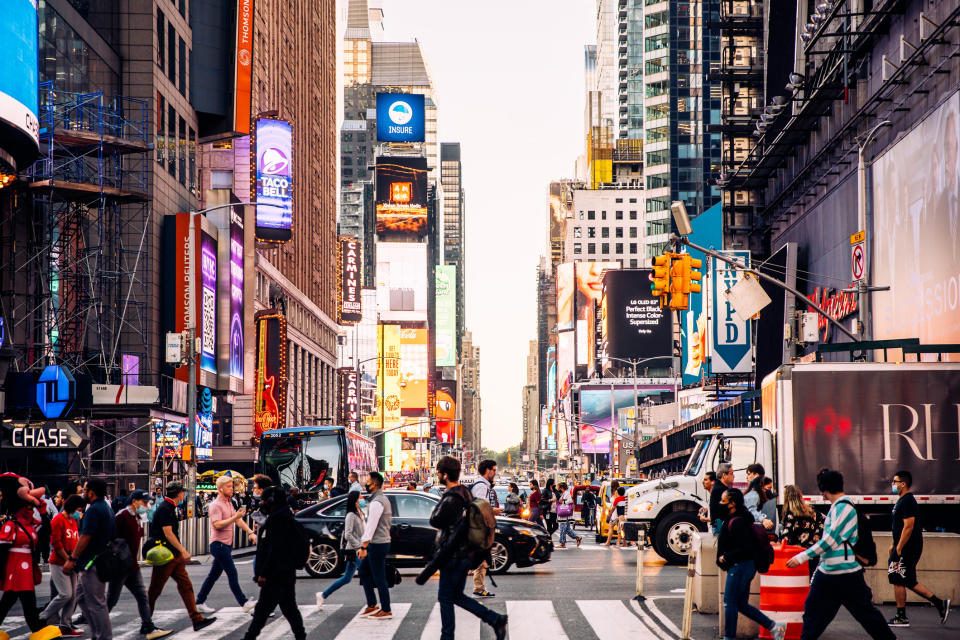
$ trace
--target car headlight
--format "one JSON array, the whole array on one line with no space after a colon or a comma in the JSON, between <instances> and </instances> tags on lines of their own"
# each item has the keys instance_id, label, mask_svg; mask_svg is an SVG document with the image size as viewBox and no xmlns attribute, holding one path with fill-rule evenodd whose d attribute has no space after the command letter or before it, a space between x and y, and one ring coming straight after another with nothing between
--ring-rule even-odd
<instances>
[{"instance_id":1,"label":"car headlight","mask_svg":"<svg viewBox=\"0 0 960 640\"><path fill-rule=\"evenodd\" d=\"M541 533L536 529L528 527L514 526L514 531L519 534L535 537Z\"/></svg>"},{"instance_id":2,"label":"car headlight","mask_svg":"<svg viewBox=\"0 0 960 640\"><path fill-rule=\"evenodd\" d=\"M640 513L647 512L651 511L653 507L653 503L646 501L641 502L637 502L632 505L630 509L632 513Z\"/></svg>"}]
</instances>

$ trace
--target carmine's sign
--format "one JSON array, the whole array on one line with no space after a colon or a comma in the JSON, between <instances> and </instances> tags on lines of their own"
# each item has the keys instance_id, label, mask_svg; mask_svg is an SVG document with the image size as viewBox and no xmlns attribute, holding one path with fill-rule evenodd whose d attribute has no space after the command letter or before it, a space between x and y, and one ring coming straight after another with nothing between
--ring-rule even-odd
<instances>
[{"instance_id":1,"label":"carmine's sign","mask_svg":"<svg viewBox=\"0 0 960 640\"><path fill-rule=\"evenodd\" d=\"M817 287L808 298L820 306L835 320L839 321L852 315L858 311L857 295L855 293L838 291L831 293L833 290L829 288L822 288ZM831 326L823 315L818 314L818 327L822 336L822 342L827 343L830 335ZM814 307L809 307L809 311L815 311Z\"/></svg>"}]
</instances>

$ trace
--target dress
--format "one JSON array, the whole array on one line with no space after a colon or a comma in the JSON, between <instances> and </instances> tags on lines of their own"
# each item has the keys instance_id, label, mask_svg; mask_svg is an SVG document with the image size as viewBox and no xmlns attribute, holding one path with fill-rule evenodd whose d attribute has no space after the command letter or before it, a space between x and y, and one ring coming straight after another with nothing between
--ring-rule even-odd
<instances>
[{"instance_id":1,"label":"dress","mask_svg":"<svg viewBox=\"0 0 960 640\"><path fill-rule=\"evenodd\" d=\"M0 528L0 544L7 544L11 545L9 550L0 588L3 592L12 591L34 591L35 587L34 580L32 550L36 546L38 537L34 527L25 523L23 517L18 514L19 525L14 519L7 520ZM39 521L34 525L40 525Z\"/></svg>"}]
</instances>

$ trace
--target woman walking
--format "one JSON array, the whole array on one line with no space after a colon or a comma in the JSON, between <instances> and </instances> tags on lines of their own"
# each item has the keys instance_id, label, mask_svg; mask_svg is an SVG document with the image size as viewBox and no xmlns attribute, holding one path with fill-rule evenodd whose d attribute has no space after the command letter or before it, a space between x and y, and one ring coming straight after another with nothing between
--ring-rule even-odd
<instances>
[{"instance_id":1,"label":"woman walking","mask_svg":"<svg viewBox=\"0 0 960 640\"><path fill-rule=\"evenodd\" d=\"M64 563L69 559L75 548L79 538L79 524L85 503L82 497L74 495L67 498L62 512L55 515L51 522L51 542L52 550L49 560L51 566L50 577L57 594L40 614L41 619L47 624L57 624L63 636L76 636L84 634L72 626L72 618L76 607L78 576L76 572L65 574L62 570Z\"/></svg>"},{"instance_id":2,"label":"woman walking","mask_svg":"<svg viewBox=\"0 0 960 640\"><path fill-rule=\"evenodd\" d=\"M562 492L557 504L557 516L560 523L560 537L558 549L566 549L566 539L568 535L576 541L577 548L582 543L582 537L574 534L571 526L574 510L574 502L572 491L565 482L561 482L558 486L559 490Z\"/></svg>"},{"instance_id":3,"label":"woman walking","mask_svg":"<svg viewBox=\"0 0 960 640\"><path fill-rule=\"evenodd\" d=\"M512 481L509 485L509 490L504 500L504 515L511 517L518 517L521 509L522 502L519 493L519 488L517 484Z\"/></svg>"},{"instance_id":4,"label":"woman walking","mask_svg":"<svg viewBox=\"0 0 960 640\"><path fill-rule=\"evenodd\" d=\"M759 523L770 533L775 532L777 523L776 503L768 498L763 486L764 482L764 467L759 464L750 464L746 470L749 484L748 489L743 495L745 507L754 518L755 522Z\"/></svg>"},{"instance_id":5,"label":"woman walking","mask_svg":"<svg viewBox=\"0 0 960 640\"><path fill-rule=\"evenodd\" d=\"M355 574L358 562L357 557L357 551L360 547L365 525L365 519L359 505L360 493L352 490L347 497L347 508L344 526L342 546L346 562L345 570L341 577L333 583L325 590L316 596L318 609L322 609L325 600L334 592L351 582Z\"/></svg>"},{"instance_id":6,"label":"woman walking","mask_svg":"<svg viewBox=\"0 0 960 640\"><path fill-rule=\"evenodd\" d=\"M807 549L817 543L822 537L824 525L824 516L803 500L802 494L797 486L789 485L784 488L784 506L782 522L779 528L779 537L782 542ZM818 557L808 563L811 577L818 564Z\"/></svg>"},{"instance_id":7,"label":"woman walking","mask_svg":"<svg viewBox=\"0 0 960 640\"><path fill-rule=\"evenodd\" d=\"M529 514L528 518L531 522L536 523L543 527L544 525L541 509L542 497L538 481L535 479L530 479L530 487L531 493L528 499Z\"/></svg>"},{"instance_id":8,"label":"woman walking","mask_svg":"<svg viewBox=\"0 0 960 640\"><path fill-rule=\"evenodd\" d=\"M547 531L552 536L558 529L556 508L558 500L558 496L553 478L548 478L543 493L541 500L541 510L545 519Z\"/></svg>"}]
</instances>

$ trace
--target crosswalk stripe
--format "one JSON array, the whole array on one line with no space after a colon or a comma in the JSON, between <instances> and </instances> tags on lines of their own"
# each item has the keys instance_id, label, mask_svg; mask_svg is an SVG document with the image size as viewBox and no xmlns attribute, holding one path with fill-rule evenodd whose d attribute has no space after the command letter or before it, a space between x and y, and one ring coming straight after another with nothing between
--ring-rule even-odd
<instances>
[{"instance_id":1,"label":"crosswalk stripe","mask_svg":"<svg viewBox=\"0 0 960 640\"><path fill-rule=\"evenodd\" d=\"M455 606L456 622L456 639L479 640L481 632L482 622L479 618L464 609ZM438 602L433 608L421 635L421 640L439 640L441 632L441 626L440 607Z\"/></svg>"},{"instance_id":2,"label":"crosswalk stripe","mask_svg":"<svg viewBox=\"0 0 960 640\"><path fill-rule=\"evenodd\" d=\"M311 633L332 614L339 610L344 605L338 604L325 605L324 609L318 611L315 605L300 606L299 608L304 621L305 630L308 635ZM279 640L291 633L288 621L280 614L277 619L266 626L259 636L259 640Z\"/></svg>"},{"instance_id":3,"label":"crosswalk stripe","mask_svg":"<svg viewBox=\"0 0 960 640\"><path fill-rule=\"evenodd\" d=\"M115 625L113 628L113 640L136 640L141 637L140 630L142 622L138 614L136 618L121 625ZM155 611L152 617L152 621L157 628L166 629L170 628L169 624L188 618L186 611L182 609L172 610Z\"/></svg>"},{"instance_id":4,"label":"crosswalk stripe","mask_svg":"<svg viewBox=\"0 0 960 640\"><path fill-rule=\"evenodd\" d=\"M623 637L639 639L654 639L658 638L637 616L633 614L621 600L593 600L585 601L579 599L576 603L590 625L599 638Z\"/></svg>"},{"instance_id":5,"label":"crosswalk stripe","mask_svg":"<svg viewBox=\"0 0 960 640\"><path fill-rule=\"evenodd\" d=\"M529 601L507 601L507 613L509 617L508 625L510 638L517 640L564 640L568 637L564 631L554 607L553 602L545 600Z\"/></svg>"},{"instance_id":6,"label":"crosswalk stripe","mask_svg":"<svg viewBox=\"0 0 960 640\"><path fill-rule=\"evenodd\" d=\"M242 607L224 607L209 616L217 618L212 624L198 631L193 631L192 626L168 637L169 638L179 638L193 640L217 640L222 637L224 633L229 633L233 632L243 625L248 624L251 618L250 614L243 611Z\"/></svg>"},{"instance_id":7,"label":"crosswalk stripe","mask_svg":"<svg viewBox=\"0 0 960 640\"><path fill-rule=\"evenodd\" d=\"M679 638L682 634L681 630L663 613L660 610L655 603L658 597L649 597L645 602L650 611L656 616L668 631Z\"/></svg>"},{"instance_id":8,"label":"crosswalk stripe","mask_svg":"<svg viewBox=\"0 0 960 640\"><path fill-rule=\"evenodd\" d=\"M652 618L643 608L640 603L634 600L630 600L630 607L640 616L650 629L652 629L656 632L657 636L665 640L671 640L671 637L661 630L659 626L654 622Z\"/></svg>"},{"instance_id":9,"label":"crosswalk stripe","mask_svg":"<svg viewBox=\"0 0 960 640\"><path fill-rule=\"evenodd\" d=\"M361 617L359 614L363 609L340 631L335 640L355 640L360 637L366 640L391 640L411 607L411 603L390 603L393 617L388 620L372 619L368 617Z\"/></svg>"}]
</instances>

